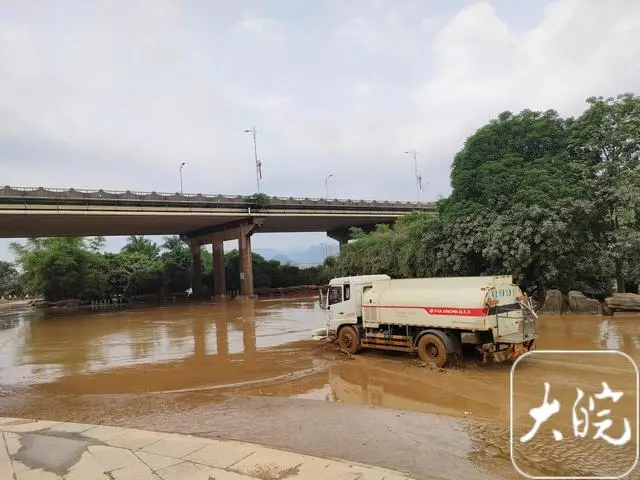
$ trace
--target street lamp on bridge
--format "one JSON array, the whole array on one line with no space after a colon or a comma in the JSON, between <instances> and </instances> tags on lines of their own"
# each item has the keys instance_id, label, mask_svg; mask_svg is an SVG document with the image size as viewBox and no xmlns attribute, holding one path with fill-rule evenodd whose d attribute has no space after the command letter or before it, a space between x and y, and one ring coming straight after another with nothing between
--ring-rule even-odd
<instances>
[{"instance_id":1,"label":"street lamp on bridge","mask_svg":"<svg viewBox=\"0 0 640 480\"><path fill-rule=\"evenodd\" d=\"M180 193L182 196L183 192L183 181L182 170L186 163L186 162L183 161L180 165L179 169L180 179Z\"/></svg>"},{"instance_id":2,"label":"street lamp on bridge","mask_svg":"<svg viewBox=\"0 0 640 480\"><path fill-rule=\"evenodd\" d=\"M251 133L253 137L254 153L255 162L256 166L256 171L257 191L259 194L260 190L260 183L262 179L262 162L258 160L257 149L256 136L257 132L254 125L253 129L248 129L243 132L247 133Z\"/></svg>"},{"instance_id":3,"label":"street lamp on bridge","mask_svg":"<svg viewBox=\"0 0 640 480\"><path fill-rule=\"evenodd\" d=\"M419 175L417 165L417 153L414 148L414 150L403 152L406 154L412 154L414 162L414 173L415 175L416 187L417 203L420 204L420 192L422 189L422 176Z\"/></svg>"},{"instance_id":4,"label":"street lamp on bridge","mask_svg":"<svg viewBox=\"0 0 640 480\"><path fill-rule=\"evenodd\" d=\"M333 177L333 174L329 174L326 178L325 176L325 193L326 197L324 198L328 199L329 198L328 187L328 183L329 179Z\"/></svg>"}]
</instances>

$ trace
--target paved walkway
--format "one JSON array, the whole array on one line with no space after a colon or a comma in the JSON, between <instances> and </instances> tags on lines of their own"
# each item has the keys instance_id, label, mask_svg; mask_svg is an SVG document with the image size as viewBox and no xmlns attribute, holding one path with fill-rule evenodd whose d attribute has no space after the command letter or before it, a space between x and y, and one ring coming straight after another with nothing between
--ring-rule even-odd
<instances>
[{"instance_id":1,"label":"paved walkway","mask_svg":"<svg viewBox=\"0 0 640 480\"><path fill-rule=\"evenodd\" d=\"M281 480L288 479L373 480L410 480L408 476L390 470L337 460L318 458L241 442L204 439L199 437L106 426L9 418L0 418L0 479L31 480L147 480Z\"/></svg>"}]
</instances>

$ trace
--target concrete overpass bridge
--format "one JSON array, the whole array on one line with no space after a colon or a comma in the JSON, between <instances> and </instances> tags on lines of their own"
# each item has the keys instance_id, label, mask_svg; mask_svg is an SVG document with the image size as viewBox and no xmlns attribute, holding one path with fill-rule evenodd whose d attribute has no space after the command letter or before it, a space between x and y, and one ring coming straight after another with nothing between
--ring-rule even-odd
<instances>
[{"instance_id":1,"label":"concrete overpass bridge","mask_svg":"<svg viewBox=\"0 0 640 480\"><path fill-rule=\"evenodd\" d=\"M238 240L241 263L241 295L253 296L253 275L251 261L251 236L257 232L271 233L282 232L325 232L342 246L347 244L349 227L358 227L368 230L379 224L392 224L399 216L416 211L432 211L433 204L423 203L257 196L236 196L193 194L28 187L0 187L0 238L76 236L178 235L191 246L193 265L201 265L200 246L212 244L214 267L214 293L222 296L225 290L223 241ZM192 285L201 285L201 269L193 268Z\"/></svg>"}]
</instances>

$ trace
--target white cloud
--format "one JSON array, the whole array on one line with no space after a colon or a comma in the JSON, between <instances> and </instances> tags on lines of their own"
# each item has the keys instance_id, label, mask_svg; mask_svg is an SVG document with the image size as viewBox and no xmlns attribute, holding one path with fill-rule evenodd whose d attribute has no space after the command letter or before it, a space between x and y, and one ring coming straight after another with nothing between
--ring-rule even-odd
<instances>
[{"instance_id":1,"label":"white cloud","mask_svg":"<svg viewBox=\"0 0 640 480\"><path fill-rule=\"evenodd\" d=\"M256 16L255 14L249 13L241 20L237 24L235 29L257 36L265 37L266 36L279 39L285 38L285 34L279 22L278 22L272 18Z\"/></svg>"},{"instance_id":2,"label":"white cloud","mask_svg":"<svg viewBox=\"0 0 640 480\"><path fill-rule=\"evenodd\" d=\"M140 0L136 2L83 3L83 9L63 1L48 9L37 9L21 3L0 6L0 169L3 183L170 191L176 188L178 162L186 160L185 189L213 192L250 193L254 188L252 143L243 130L257 126L259 153L264 162L264 189L272 194L323 196L325 175L333 171L332 193L345 197L413 199L413 164L402 152L414 148L419 152L420 170L428 181L427 198L448 192L449 163L467 135L503 110L557 108L563 115L580 114L587 96L640 90L640 1L557 0L527 8L524 19L492 2L439 3L409 0L402 2L320 2L311 8L288 11L265 10L248 13L233 2L189 2Z\"/></svg>"},{"instance_id":3,"label":"white cloud","mask_svg":"<svg viewBox=\"0 0 640 480\"><path fill-rule=\"evenodd\" d=\"M640 39L631 32L640 30L640 4L636 2L582 2L575 0L560 0L547 5L542 20L533 28L518 35L486 2L472 5L457 13L436 37L431 51L437 66L436 74L415 92L415 111L422 129L426 126L438 136L440 145L450 142L449 155L454 153L461 141L489 118L494 117L502 110L539 109L555 108L565 115L581 113L585 106L584 100L591 95L610 95L629 90L637 91L640 86L640 64L634 61L640 54ZM440 121L445 116L456 120Z\"/></svg>"}]
</instances>

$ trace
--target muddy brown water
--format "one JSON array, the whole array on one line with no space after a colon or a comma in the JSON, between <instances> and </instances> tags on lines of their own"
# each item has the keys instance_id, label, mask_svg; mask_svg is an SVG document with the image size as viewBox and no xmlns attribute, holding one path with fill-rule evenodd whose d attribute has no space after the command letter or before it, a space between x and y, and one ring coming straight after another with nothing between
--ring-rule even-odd
<instances>
[{"instance_id":1,"label":"muddy brown water","mask_svg":"<svg viewBox=\"0 0 640 480\"><path fill-rule=\"evenodd\" d=\"M422 478L484 478L520 478L509 458L509 400L511 364L486 366L470 360L457 368L443 371L424 367L409 355L368 351L349 358L337 353L332 346L309 340L311 330L325 325L324 313L313 298L291 298L282 300L230 301L49 316L35 313L10 313L0 316L0 415L121 425L252 441L320 455L342 457L402 470ZM618 356L545 355L538 352L518 364L514 376L514 419L515 457L520 468L529 475L600 476L622 474L628 467L637 444L637 404L635 371L626 358ZM598 350L611 349L627 353L636 363L640 356L640 316L618 317L544 317L539 320L538 349ZM545 381L550 385L549 402L557 398L560 408L528 443L517 442L534 425L529 410L542 404ZM611 417L610 437L622 436L625 417L634 431L627 445L616 447L594 437L598 423ZM572 413L578 387L585 393L581 404L575 408L581 420L588 418L588 437L575 436ZM601 392L603 380L616 392L624 393L617 402L596 398L591 406L588 397ZM627 478L638 478L635 471Z\"/></svg>"}]
</instances>

